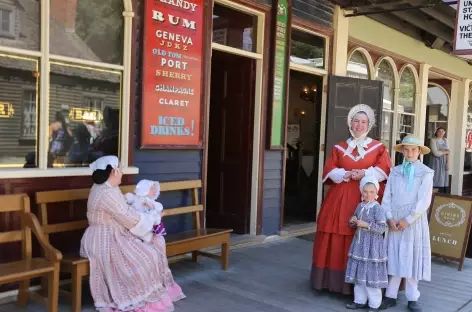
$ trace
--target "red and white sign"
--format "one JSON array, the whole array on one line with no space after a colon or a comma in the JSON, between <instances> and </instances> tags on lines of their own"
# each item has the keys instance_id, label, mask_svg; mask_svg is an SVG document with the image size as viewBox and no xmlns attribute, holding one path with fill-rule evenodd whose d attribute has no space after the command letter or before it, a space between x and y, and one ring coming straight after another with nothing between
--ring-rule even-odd
<instances>
[{"instance_id":1,"label":"red and white sign","mask_svg":"<svg viewBox=\"0 0 472 312\"><path fill-rule=\"evenodd\" d=\"M204 9L203 0L146 0L144 12L143 79L143 89L141 119L141 148L149 148L167 146L201 146L201 106L203 57L203 37Z\"/></svg>"}]
</instances>

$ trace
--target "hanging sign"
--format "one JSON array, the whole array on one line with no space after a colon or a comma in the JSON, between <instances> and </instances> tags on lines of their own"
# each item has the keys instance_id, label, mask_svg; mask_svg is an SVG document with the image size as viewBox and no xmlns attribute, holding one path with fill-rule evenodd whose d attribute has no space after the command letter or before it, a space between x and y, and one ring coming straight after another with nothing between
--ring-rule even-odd
<instances>
[{"instance_id":1,"label":"hanging sign","mask_svg":"<svg viewBox=\"0 0 472 312\"><path fill-rule=\"evenodd\" d=\"M289 8L287 0L279 0L277 6L275 33L274 75L273 80L272 108L270 146L273 147L283 147L283 133L285 125L284 120L286 93L287 55L288 33L288 12Z\"/></svg>"},{"instance_id":2,"label":"hanging sign","mask_svg":"<svg viewBox=\"0 0 472 312\"><path fill-rule=\"evenodd\" d=\"M141 148L168 147L172 146L197 147L201 146L201 107L203 36L204 5L202 0L146 0L144 9L143 82L143 90L141 116Z\"/></svg>"},{"instance_id":3,"label":"hanging sign","mask_svg":"<svg viewBox=\"0 0 472 312\"><path fill-rule=\"evenodd\" d=\"M453 49L453 53L459 55L472 54L472 0L458 0L457 5L456 24L455 31Z\"/></svg>"},{"instance_id":4,"label":"hanging sign","mask_svg":"<svg viewBox=\"0 0 472 312\"><path fill-rule=\"evenodd\" d=\"M440 194L435 194L431 208L429 226L430 230L431 250L433 255L441 257L445 259L459 261L459 270L461 270L464 260L469 238L472 216L472 198L468 197L453 196Z\"/></svg>"}]
</instances>

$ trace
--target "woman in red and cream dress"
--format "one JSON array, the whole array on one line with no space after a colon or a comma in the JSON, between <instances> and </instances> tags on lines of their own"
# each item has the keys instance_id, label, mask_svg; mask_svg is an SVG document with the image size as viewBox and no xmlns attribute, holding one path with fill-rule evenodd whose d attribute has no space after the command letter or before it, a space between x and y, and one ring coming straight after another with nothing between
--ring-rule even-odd
<instances>
[{"instance_id":1,"label":"woman in red and cream dress","mask_svg":"<svg viewBox=\"0 0 472 312\"><path fill-rule=\"evenodd\" d=\"M353 214L360 199L359 188L360 180L365 176L374 176L380 184L379 203L392 165L390 157L386 148L382 143L367 137L368 132L375 126L375 118L374 111L368 105L360 104L352 108L348 115L348 122L351 138L339 143L332 148L331 154L326 161L323 174L323 183L333 184L323 202L318 218L317 229L313 250L313 257L311 277L312 288L319 290L327 289L331 292L347 294L352 294L352 285L346 284L344 280L348 252L355 232L349 225L349 219Z\"/></svg>"}]
</instances>

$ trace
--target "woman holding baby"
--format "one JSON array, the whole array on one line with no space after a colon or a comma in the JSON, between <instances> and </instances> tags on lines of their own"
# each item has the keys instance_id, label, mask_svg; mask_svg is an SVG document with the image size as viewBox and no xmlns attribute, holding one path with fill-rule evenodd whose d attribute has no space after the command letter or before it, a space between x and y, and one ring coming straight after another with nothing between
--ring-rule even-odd
<instances>
[{"instance_id":1,"label":"woman holding baby","mask_svg":"<svg viewBox=\"0 0 472 312\"><path fill-rule=\"evenodd\" d=\"M122 174L117 156L106 156L100 158L89 166L93 169L92 179L94 183L89 196L87 215L89 226L82 239L81 248L81 255L89 259L90 263L90 286L96 309L102 312L119 312L123 311L146 312L169 312L174 310L173 302L185 298L181 288L175 283L167 262L165 240L156 227L160 222L160 213L145 213L149 209L154 209L154 204L143 200L141 209L136 209L127 203L119 187L121 183ZM145 193L156 193L151 188ZM157 194L149 194L152 199Z\"/></svg>"},{"instance_id":2,"label":"woman holding baby","mask_svg":"<svg viewBox=\"0 0 472 312\"><path fill-rule=\"evenodd\" d=\"M355 231L349 225L349 220L353 214L360 199L359 187L361 179L365 176L373 176L380 184L379 197L380 202L388 175L392 166L389 154L386 148L382 143L372 139L367 136L369 132L375 125L375 117L374 112L368 105L360 104L353 107L349 112L347 122L351 136L345 141L339 143L332 148L331 154L326 161L323 174L323 183L332 184L324 201L319 214L313 250L313 256L311 276L312 288L319 290L327 289L332 292L352 294L352 285L345 284L345 273L349 250Z\"/></svg>"}]
</instances>

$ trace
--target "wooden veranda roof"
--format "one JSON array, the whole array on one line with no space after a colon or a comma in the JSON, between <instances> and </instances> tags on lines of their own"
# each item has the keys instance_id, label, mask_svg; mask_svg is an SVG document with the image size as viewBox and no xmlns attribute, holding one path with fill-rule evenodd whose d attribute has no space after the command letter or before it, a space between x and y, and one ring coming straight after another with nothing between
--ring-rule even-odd
<instances>
[{"instance_id":1,"label":"wooden veranda roof","mask_svg":"<svg viewBox=\"0 0 472 312\"><path fill-rule=\"evenodd\" d=\"M406 34L425 43L429 47L451 53L452 49L456 15L456 7L457 1L449 0L330 0L330 2L338 5L345 10L345 16L349 17L365 15L379 22Z\"/></svg>"}]
</instances>

